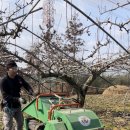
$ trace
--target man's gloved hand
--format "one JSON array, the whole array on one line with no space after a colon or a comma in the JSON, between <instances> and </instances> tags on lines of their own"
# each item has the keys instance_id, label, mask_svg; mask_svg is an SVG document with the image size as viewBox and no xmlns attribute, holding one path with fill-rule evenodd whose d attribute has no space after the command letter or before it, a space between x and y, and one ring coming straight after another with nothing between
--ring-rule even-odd
<instances>
[{"instance_id":1,"label":"man's gloved hand","mask_svg":"<svg viewBox=\"0 0 130 130\"><path fill-rule=\"evenodd\" d=\"M18 97L13 97L13 102L20 102L22 104L26 104L27 102L25 98L21 97L20 98Z\"/></svg>"},{"instance_id":2,"label":"man's gloved hand","mask_svg":"<svg viewBox=\"0 0 130 130\"><path fill-rule=\"evenodd\" d=\"M20 96L19 101L21 104L26 104L27 102L25 98L21 97Z\"/></svg>"}]
</instances>

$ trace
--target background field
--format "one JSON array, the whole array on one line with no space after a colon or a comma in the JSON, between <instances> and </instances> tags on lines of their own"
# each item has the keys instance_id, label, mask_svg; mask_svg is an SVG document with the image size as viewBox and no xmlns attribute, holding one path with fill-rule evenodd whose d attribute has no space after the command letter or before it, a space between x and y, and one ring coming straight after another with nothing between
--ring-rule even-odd
<instances>
[{"instance_id":1,"label":"background field","mask_svg":"<svg viewBox=\"0 0 130 130\"><path fill-rule=\"evenodd\" d=\"M99 117L105 126L105 130L130 130L130 94L127 94L123 95L113 95L109 96L99 95L90 95L86 96L86 99L85 108L90 109L91 109L96 112Z\"/></svg>"}]
</instances>

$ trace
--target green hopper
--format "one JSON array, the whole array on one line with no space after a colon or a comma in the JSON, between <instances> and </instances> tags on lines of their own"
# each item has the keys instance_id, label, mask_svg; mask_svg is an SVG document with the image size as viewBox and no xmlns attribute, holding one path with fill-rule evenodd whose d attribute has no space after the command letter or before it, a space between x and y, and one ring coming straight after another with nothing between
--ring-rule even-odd
<instances>
[{"instance_id":1,"label":"green hopper","mask_svg":"<svg viewBox=\"0 0 130 130\"><path fill-rule=\"evenodd\" d=\"M80 104L78 103L73 102L72 99L68 98L66 98L64 93L49 93L45 94L41 94L35 99L30 103L22 110L25 115L26 118L24 120L24 130L103 130L104 128L103 124L102 124L97 116L93 111L82 108L80 108Z\"/></svg>"}]
</instances>

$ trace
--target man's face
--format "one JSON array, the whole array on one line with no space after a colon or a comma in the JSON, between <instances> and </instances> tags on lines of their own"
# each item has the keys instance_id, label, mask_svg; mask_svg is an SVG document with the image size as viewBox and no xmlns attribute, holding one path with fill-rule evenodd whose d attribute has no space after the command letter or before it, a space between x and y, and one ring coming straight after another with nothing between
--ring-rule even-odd
<instances>
[{"instance_id":1,"label":"man's face","mask_svg":"<svg viewBox=\"0 0 130 130\"><path fill-rule=\"evenodd\" d=\"M7 72L8 72L9 76L15 77L17 73L18 69L18 67L12 67L10 68L9 68Z\"/></svg>"}]
</instances>

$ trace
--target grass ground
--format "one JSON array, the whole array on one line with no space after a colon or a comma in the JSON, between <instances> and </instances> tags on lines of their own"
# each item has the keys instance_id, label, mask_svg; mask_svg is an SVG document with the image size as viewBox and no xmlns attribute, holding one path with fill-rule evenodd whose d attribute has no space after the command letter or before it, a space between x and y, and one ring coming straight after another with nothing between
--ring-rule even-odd
<instances>
[{"instance_id":1,"label":"grass ground","mask_svg":"<svg viewBox=\"0 0 130 130\"><path fill-rule=\"evenodd\" d=\"M90 109L97 113L102 122L105 126L105 130L130 130L130 95L113 95L109 96L97 95L89 95L87 96L86 97L86 101L84 107L88 109Z\"/></svg>"},{"instance_id":2,"label":"grass ground","mask_svg":"<svg viewBox=\"0 0 130 130\"><path fill-rule=\"evenodd\" d=\"M130 130L130 95L114 95L110 96L96 95L87 95L86 97L86 101L84 106L86 109L90 109L92 110L98 115L105 127L105 130ZM2 122L1 118L0 119L0 130L2 130ZM1 117L1 114L3 113L0 113L0 117Z\"/></svg>"}]
</instances>

